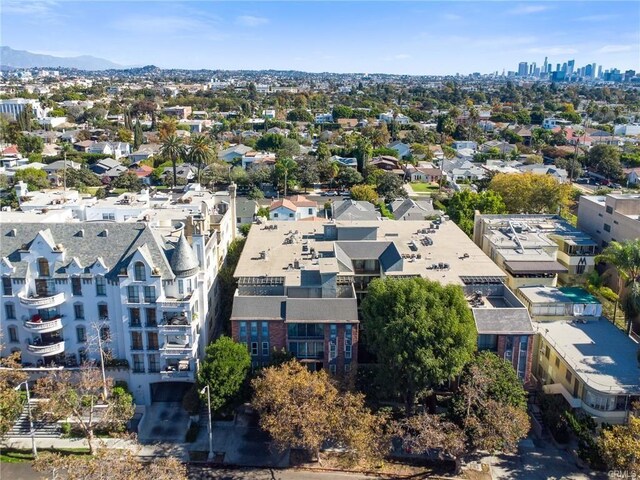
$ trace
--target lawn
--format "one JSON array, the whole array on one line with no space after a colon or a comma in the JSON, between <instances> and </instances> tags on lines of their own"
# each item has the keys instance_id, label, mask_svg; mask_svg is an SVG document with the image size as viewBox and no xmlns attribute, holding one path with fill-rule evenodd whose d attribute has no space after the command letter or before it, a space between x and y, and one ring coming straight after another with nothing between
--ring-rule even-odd
<instances>
[{"instance_id":1,"label":"lawn","mask_svg":"<svg viewBox=\"0 0 640 480\"><path fill-rule=\"evenodd\" d=\"M0 453L0 463L20 463L33 461L33 456L31 450L3 449L2 453ZM89 448L63 448L59 449L43 448L39 448L37 452L54 452L66 455L89 455Z\"/></svg>"},{"instance_id":2,"label":"lawn","mask_svg":"<svg viewBox=\"0 0 640 480\"><path fill-rule=\"evenodd\" d=\"M429 193L434 192L439 190L439 189L438 185L436 185L428 183L417 182L413 182L410 184L413 190L414 191L418 193Z\"/></svg>"}]
</instances>

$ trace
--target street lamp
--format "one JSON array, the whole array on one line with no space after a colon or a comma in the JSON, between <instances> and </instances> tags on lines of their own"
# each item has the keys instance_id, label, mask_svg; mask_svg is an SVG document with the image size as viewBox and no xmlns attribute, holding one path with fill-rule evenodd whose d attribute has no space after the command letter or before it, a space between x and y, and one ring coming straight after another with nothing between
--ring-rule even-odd
<instances>
[{"instance_id":1,"label":"street lamp","mask_svg":"<svg viewBox=\"0 0 640 480\"><path fill-rule=\"evenodd\" d=\"M16 386L14 390L20 390L20 388L24 383L25 387L27 396L27 406L30 428L30 433L32 444L32 451L34 458L37 458L37 451L35 439L35 432L33 422L32 414L30 404L30 397L28 381L24 381Z\"/></svg>"},{"instance_id":2,"label":"street lamp","mask_svg":"<svg viewBox=\"0 0 640 480\"><path fill-rule=\"evenodd\" d=\"M205 385L205 387L199 392L204 395L205 390L207 391L208 411L208 428L209 442L209 446L208 461L212 461L214 457L213 450L212 424L210 392L210 388L209 385Z\"/></svg>"}]
</instances>

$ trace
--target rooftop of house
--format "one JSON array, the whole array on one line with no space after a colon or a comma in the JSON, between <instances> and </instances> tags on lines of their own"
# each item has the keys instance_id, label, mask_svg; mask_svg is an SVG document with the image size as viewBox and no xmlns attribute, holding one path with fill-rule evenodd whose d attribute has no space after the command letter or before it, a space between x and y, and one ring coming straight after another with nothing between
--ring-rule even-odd
<instances>
[{"instance_id":1,"label":"rooftop of house","mask_svg":"<svg viewBox=\"0 0 640 480\"><path fill-rule=\"evenodd\" d=\"M617 327L606 320L601 319L596 321L583 322L575 321L535 322L534 326L538 333L557 350L562 357L589 387L604 393L640 393L640 376L638 372L638 362L637 357L638 345Z\"/></svg>"},{"instance_id":2,"label":"rooftop of house","mask_svg":"<svg viewBox=\"0 0 640 480\"><path fill-rule=\"evenodd\" d=\"M235 277L274 278L283 279L286 285L299 285L303 271L314 270L322 273L352 276L360 272L355 272L354 260L377 260L387 276L419 276L444 283L460 284L473 283L470 279L478 277L505 279L504 273L450 220L438 224L430 221L336 221L322 223L298 221L270 222L251 230L235 272Z\"/></svg>"},{"instance_id":3,"label":"rooftop of house","mask_svg":"<svg viewBox=\"0 0 640 480\"><path fill-rule=\"evenodd\" d=\"M357 201L349 199L333 202L332 211L332 215L335 220L355 221L370 220L377 220L381 217L376 210L374 205L366 201Z\"/></svg>"}]
</instances>

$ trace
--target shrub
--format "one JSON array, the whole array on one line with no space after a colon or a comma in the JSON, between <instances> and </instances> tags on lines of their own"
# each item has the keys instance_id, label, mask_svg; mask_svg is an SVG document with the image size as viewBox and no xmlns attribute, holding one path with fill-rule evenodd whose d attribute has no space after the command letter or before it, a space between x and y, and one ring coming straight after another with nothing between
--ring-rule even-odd
<instances>
[{"instance_id":1,"label":"shrub","mask_svg":"<svg viewBox=\"0 0 640 480\"><path fill-rule=\"evenodd\" d=\"M612 290L608 287L599 287L598 291L604 298L612 302L616 302L618 299L618 295Z\"/></svg>"},{"instance_id":2,"label":"shrub","mask_svg":"<svg viewBox=\"0 0 640 480\"><path fill-rule=\"evenodd\" d=\"M542 418L545 425L549 430L558 443L567 443L570 439L570 427L565 412L569 410L566 402L561 395L543 395L541 398L541 408Z\"/></svg>"},{"instance_id":3,"label":"shrub","mask_svg":"<svg viewBox=\"0 0 640 480\"><path fill-rule=\"evenodd\" d=\"M182 405L185 410L191 415L195 415L199 413L201 406L200 399L197 387L194 383L188 390L187 390L182 400Z\"/></svg>"},{"instance_id":4,"label":"shrub","mask_svg":"<svg viewBox=\"0 0 640 480\"><path fill-rule=\"evenodd\" d=\"M197 439L199 428L199 426L197 422L192 422L185 436L185 442L189 443L193 443Z\"/></svg>"}]
</instances>

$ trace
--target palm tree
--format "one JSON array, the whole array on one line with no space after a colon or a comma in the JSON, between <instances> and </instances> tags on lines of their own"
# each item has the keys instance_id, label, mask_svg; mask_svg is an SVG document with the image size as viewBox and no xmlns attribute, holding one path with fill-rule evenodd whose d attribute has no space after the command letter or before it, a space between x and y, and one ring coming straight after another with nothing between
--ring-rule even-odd
<instances>
[{"instance_id":1,"label":"palm tree","mask_svg":"<svg viewBox=\"0 0 640 480\"><path fill-rule=\"evenodd\" d=\"M174 134L172 134L165 137L160 151L162 156L171 160L173 169L173 185L176 186L177 182L177 163L180 158L185 155L185 148L182 139Z\"/></svg>"},{"instance_id":2,"label":"palm tree","mask_svg":"<svg viewBox=\"0 0 640 480\"><path fill-rule=\"evenodd\" d=\"M291 175L298 169L298 165L293 159L289 158L283 158L278 160L275 166L275 169L278 180L278 183L284 177L284 197L288 196L287 195L287 184L290 179L291 181Z\"/></svg>"},{"instance_id":3,"label":"palm tree","mask_svg":"<svg viewBox=\"0 0 640 480\"><path fill-rule=\"evenodd\" d=\"M188 157L189 161L197 166L198 184L201 180L201 174L202 168L210 163L213 157L213 149L210 140L204 135L199 135L192 138Z\"/></svg>"},{"instance_id":4,"label":"palm tree","mask_svg":"<svg viewBox=\"0 0 640 480\"><path fill-rule=\"evenodd\" d=\"M640 239L636 239L622 242L612 242L609 246L605 248L601 254L596 257L596 261L608 263L616 269L618 276L618 296L623 298L621 303L621 307L625 314L627 333L631 333L632 318L640 312ZM614 322L618 302L616 301L614 312Z\"/></svg>"}]
</instances>

